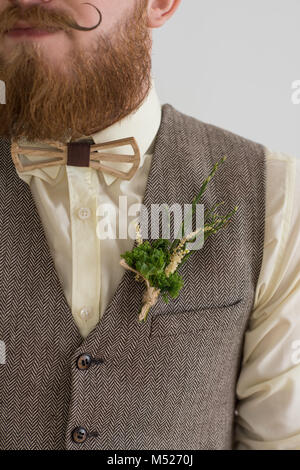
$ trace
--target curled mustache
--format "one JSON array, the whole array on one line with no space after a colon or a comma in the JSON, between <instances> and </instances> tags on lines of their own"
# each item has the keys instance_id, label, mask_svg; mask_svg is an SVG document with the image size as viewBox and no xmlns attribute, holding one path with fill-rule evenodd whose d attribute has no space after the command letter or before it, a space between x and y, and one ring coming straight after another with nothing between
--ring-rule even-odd
<instances>
[{"instance_id":1,"label":"curled mustache","mask_svg":"<svg viewBox=\"0 0 300 470\"><path fill-rule=\"evenodd\" d=\"M13 28L16 22L21 20L26 21L33 25L45 30L50 29L56 30L59 29L66 30L69 28L82 31L91 31L97 28L102 23L102 15L98 8L90 3L85 2L81 4L89 5L96 9L99 15L99 22L94 26L89 28L81 26L77 23L65 13L57 11L57 12L44 8L39 5L34 5L19 13L19 7L13 7L2 15L0 18L0 33L4 33Z\"/></svg>"}]
</instances>

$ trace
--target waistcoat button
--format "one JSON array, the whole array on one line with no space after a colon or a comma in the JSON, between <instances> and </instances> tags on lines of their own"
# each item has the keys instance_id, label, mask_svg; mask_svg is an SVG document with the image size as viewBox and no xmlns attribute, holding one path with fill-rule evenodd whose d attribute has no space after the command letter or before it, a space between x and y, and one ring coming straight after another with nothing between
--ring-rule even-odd
<instances>
[{"instance_id":1,"label":"waistcoat button","mask_svg":"<svg viewBox=\"0 0 300 470\"><path fill-rule=\"evenodd\" d=\"M77 358L77 368L81 370L85 370L89 368L91 364L92 360L91 356L88 354L85 353L81 355Z\"/></svg>"},{"instance_id":2,"label":"waistcoat button","mask_svg":"<svg viewBox=\"0 0 300 470\"><path fill-rule=\"evenodd\" d=\"M84 443L87 437L87 432L85 428L81 427L76 427L72 432L72 437L73 441L77 443Z\"/></svg>"}]
</instances>

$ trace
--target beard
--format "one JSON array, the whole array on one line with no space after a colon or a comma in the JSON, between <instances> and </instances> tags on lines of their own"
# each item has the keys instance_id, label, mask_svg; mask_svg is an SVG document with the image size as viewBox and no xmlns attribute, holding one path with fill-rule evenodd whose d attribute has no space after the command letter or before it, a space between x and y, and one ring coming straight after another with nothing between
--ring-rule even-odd
<instances>
[{"instance_id":1,"label":"beard","mask_svg":"<svg viewBox=\"0 0 300 470\"><path fill-rule=\"evenodd\" d=\"M47 140L63 142L80 138L102 130L136 110L143 102L151 87L151 52L152 40L147 25L147 0L138 0L126 18L114 26L109 35L99 34L89 49L78 46L68 52L59 67L47 62L47 52L32 40L20 41L16 42L8 59L0 51L0 79L4 81L6 89L6 104L0 106L0 136L17 141L23 139L32 142ZM45 25L62 29L68 33L70 28L78 29L65 13L54 13L37 5L32 5L21 18L18 8L12 7L9 26L20 20L38 24L41 30ZM0 32L3 31L4 16L0 21Z\"/></svg>"}]
</instances>

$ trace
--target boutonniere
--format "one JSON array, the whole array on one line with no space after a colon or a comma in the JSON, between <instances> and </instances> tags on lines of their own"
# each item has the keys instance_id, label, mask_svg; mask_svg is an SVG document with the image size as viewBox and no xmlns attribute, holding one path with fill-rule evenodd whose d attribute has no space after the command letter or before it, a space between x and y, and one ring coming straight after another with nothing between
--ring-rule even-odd
<instances>
[{"instance_id":1,"label":"boutonniere","mask_svg":"<svg viewBox=\"0 0 300 470\"><path fill-rule=\"evenodd\" d=\"M160 294L167 304L170 297L175 299L178 295L183 285L183 280L178 270L187 260L195 250L189 250L186 245L195 241L197 234L200 230L204 230L203 239L204 243L208 237L227 225L231 217L237 210L239 206L235 206L231 212L224 216L220 216L216 211L217 207L225 202L222 201L214 205L212 209L205 211L204 216L204 228L198 228L194 231L180 238L175 238L173 242L164 238L158 238L150 244L146 239L144 242L141 236L139 224L136 224L136 236L137 246L131 250L121 254L120 264L126 269L131 270L135 275L136 281L145 282L146 288L143 298L143 303L138 318L138 322L145 322L150 309L157 301ZM220 161L215 164L211 172L202 185L198 194L193 198L191 216L195 212L196 206L219 165L225 161L227 157L225 155ZM179 233L182 235L186 221L186 217L182 222Z\"/></svg>"}]
</instances>

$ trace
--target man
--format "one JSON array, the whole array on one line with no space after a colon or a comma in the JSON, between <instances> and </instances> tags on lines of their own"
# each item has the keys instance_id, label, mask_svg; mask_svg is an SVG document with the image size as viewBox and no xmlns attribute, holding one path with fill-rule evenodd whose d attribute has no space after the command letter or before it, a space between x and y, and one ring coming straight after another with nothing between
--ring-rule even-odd
<instances>
[{"instance_id":1,"label":"man","mask_svg":"<svg viewBox=\"0 0 300 470\"><path fill-rule=\"evenodd\" d=\"M0 8L0 78L6 84L6 104L0 107L0 242L0 339L5 345L5 363L0 365L0 448L11 449L300 449L299 363L300 237L299 187L300 167L297 159L274 152L260 144L181 113L168 104L160 105L151 74L151 29L162 26L175 12L181 0L95 0L87 4L72 0L2 0ZM127 209L118 205L122 195L128 207L142 203L149 209L152 204L190 203L214 165L226 153L227 159L209 184L201 200L206 208L223 199L227 207L240 206L229 225L206 241L181 269L184 286L178 297L166 305L159 297L144 325L137 322L144 286L120 266L120 254L134 246L130 236L102 238L104 227L98 220L106 203L110 207L107 219L113 226L113 214L124 216ZM89 164L89 146L118 141L114 148L103 172ZM118 172L128 170L130 163L117 161L131 150L133 144L134 158L140 157L138 169L130 179ZM68 159L48 166L49 158L68 145ZM13 31L31 26L31 31Z\"/></svg>"}]
</instances>

